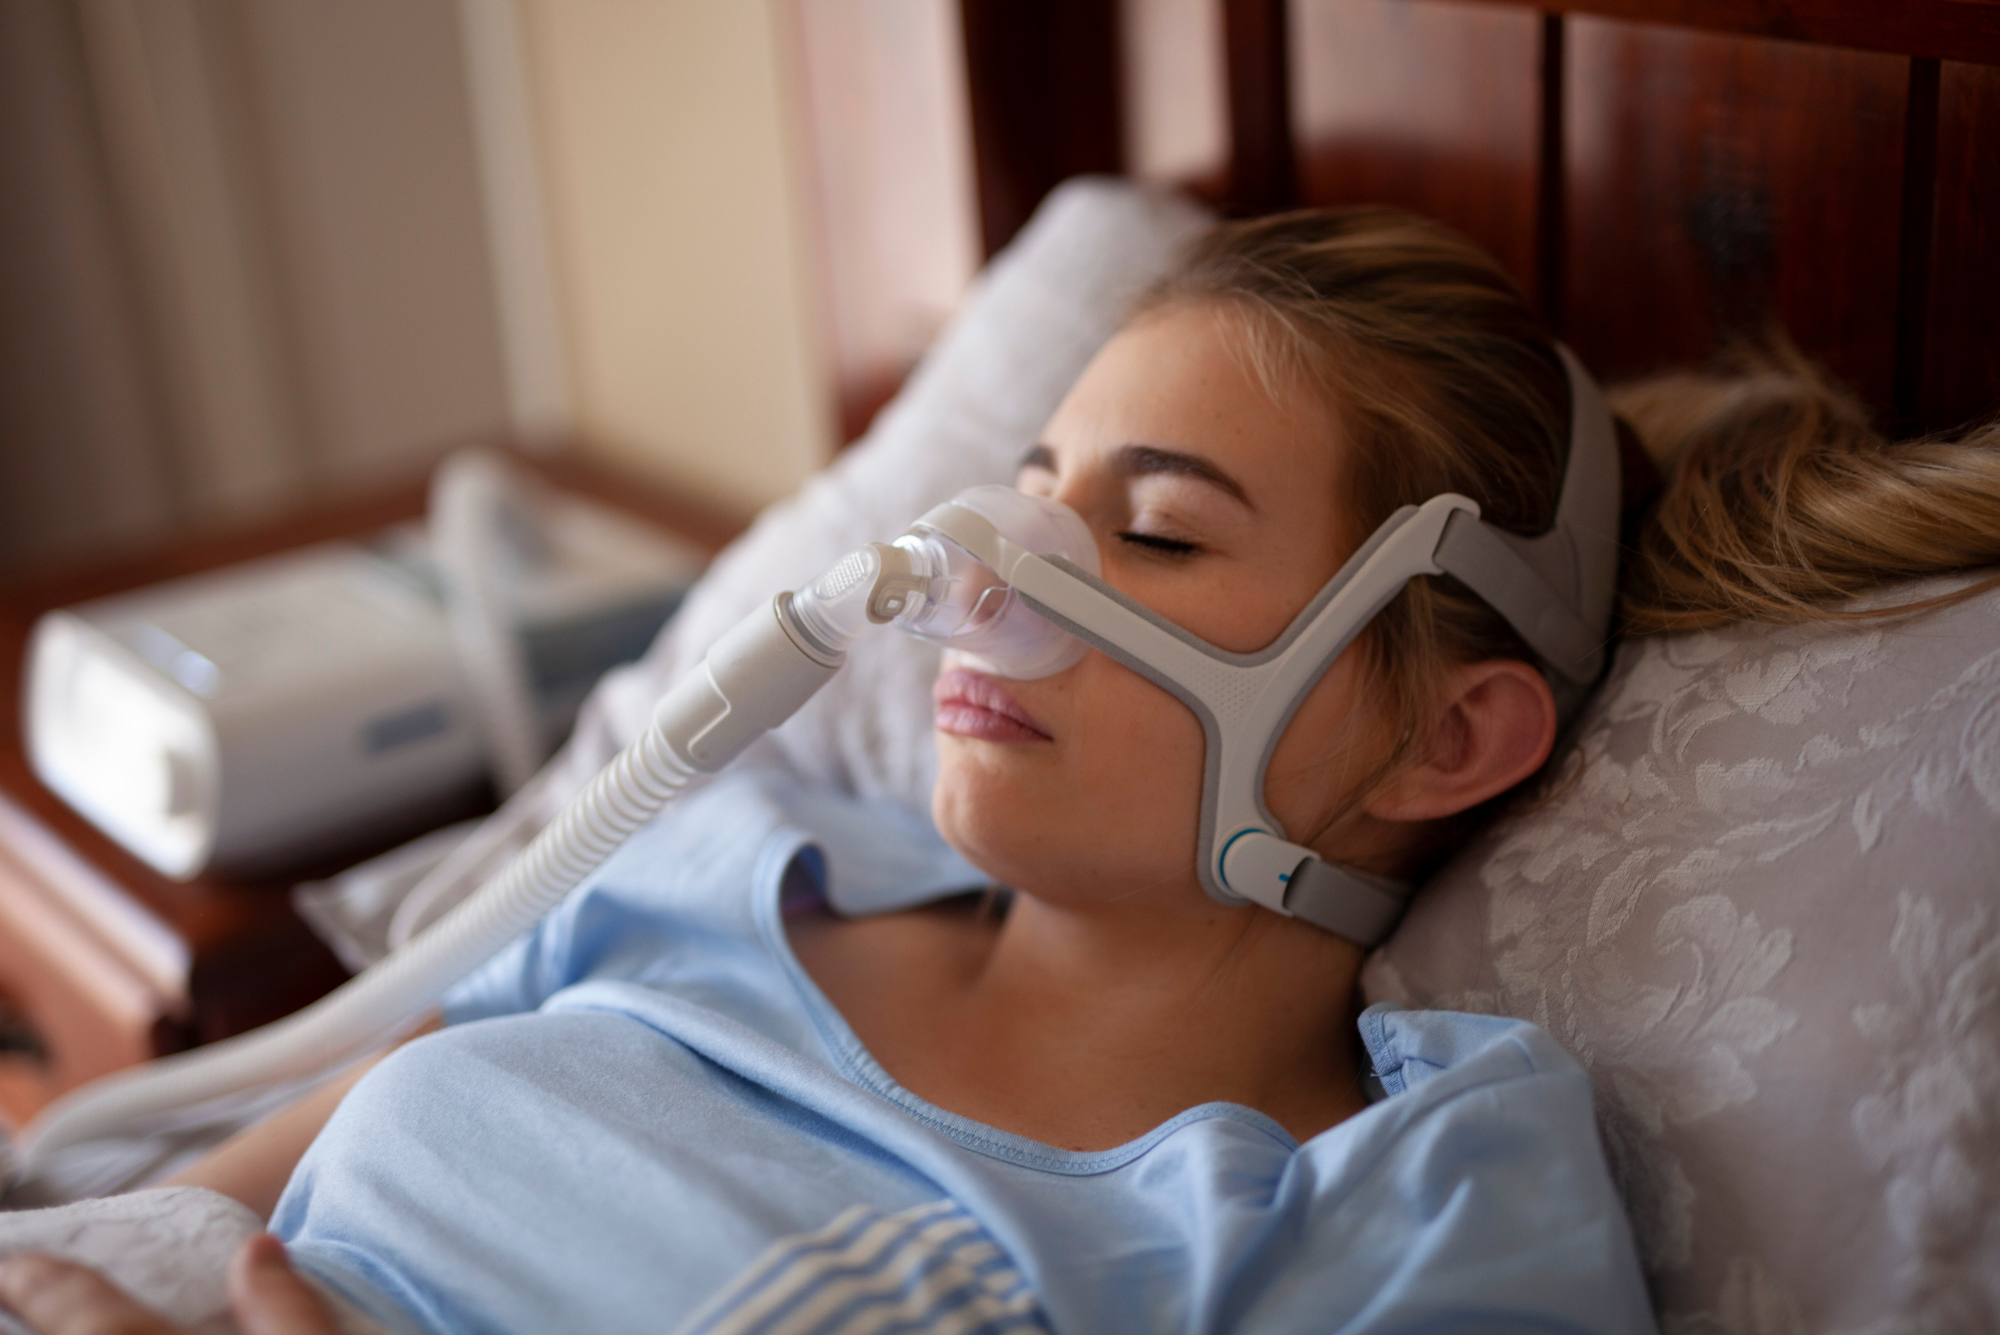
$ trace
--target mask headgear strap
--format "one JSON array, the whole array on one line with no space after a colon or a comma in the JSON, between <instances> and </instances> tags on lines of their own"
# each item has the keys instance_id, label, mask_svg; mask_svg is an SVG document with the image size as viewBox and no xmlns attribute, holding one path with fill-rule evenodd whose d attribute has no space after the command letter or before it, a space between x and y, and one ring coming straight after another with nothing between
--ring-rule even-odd
<instances>
[{"instance_id":1,"label":"mask headgear strap","mask_svg":"<svg viewBox=\"0 0 2000 1335\"><path fill-rule=\"evenodd\" d=\"M1220 903L1254 902L1368 946L1379 944L1400 917L1409 886L1322 860L1308 848L1289 842L1263 802L1264 775L1277 740L1308 692L1369 621L1416 575L1454 575L1499 612L1539 657L1566 719L1602 670L1615 582L1619 472L1614 429L1601 393L1568 351L1559 347L1571 390L1571 434L1556 524L1539 538L1523 539L1481 522L1476 501L1448 493L1392 514L1270 646L1253 654L1232 654L1192 635L1063 558L1024 551L973 510L947 503L922 520L958 542L1008 582L1036 611L1179 698L1202 722L1206 743L1198 870L1203 888Z\"/></svg>"}]
</instances>

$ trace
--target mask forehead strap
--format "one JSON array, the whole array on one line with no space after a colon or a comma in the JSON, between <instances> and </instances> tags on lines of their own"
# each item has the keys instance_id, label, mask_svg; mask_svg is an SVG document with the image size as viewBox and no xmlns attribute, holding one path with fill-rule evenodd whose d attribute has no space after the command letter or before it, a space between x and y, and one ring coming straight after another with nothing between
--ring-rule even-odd
<instances>
[{"instance_id":1,"label":"mask forehead strap","mask_svg":"<svg viewBox=\"0 0 2000 1335\"><path fill-rule=\"evenodd\" d=\"M1528 539L1483 523L1454 522L1437 554L1439 564L1503 616L1542 661L1564 712L1572 711L1601 673L1606 660L1617 580L1620 476L1616 431L1611 412L1599 387L1566 347L1555 346L1568 380L1571 404L1570 436L1555 522L1545 534Z\"/></svg>"}]
</instances>

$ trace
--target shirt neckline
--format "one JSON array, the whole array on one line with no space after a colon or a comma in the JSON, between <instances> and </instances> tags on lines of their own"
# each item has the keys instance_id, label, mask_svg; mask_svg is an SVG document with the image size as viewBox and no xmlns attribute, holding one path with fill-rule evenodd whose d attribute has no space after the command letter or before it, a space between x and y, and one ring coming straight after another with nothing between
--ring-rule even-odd
<instances>
[{"instance_id":1,"label":"shirt neckline","mask_svg":"<svg viewBox=\"0 0 2000 1335\"><path fill-rule=\"evenodd\" d=\"M770 842L761 854L752 882L752 916L764 946L788 979L839 1072L855 1084L899 1106L917 1120L968 1149L992 1158L1061 1175L1084 1176L1110 1172L1139 1158L1183 1128L1204 1121L1231 1121L1266 1135L1289 1156L1300 1148L1299 1142L1277 1121L1252 1107L1225 1101L1208 1102L1185 1110L1129 1142L1101 1151L1068 1151L967 1118L932 1104L896 1082L874 1057L796 957L786 931L781 903L787 875L806 874L824 883L824 860L808 835L794 831Z\"/></svg>"}]
</instances>

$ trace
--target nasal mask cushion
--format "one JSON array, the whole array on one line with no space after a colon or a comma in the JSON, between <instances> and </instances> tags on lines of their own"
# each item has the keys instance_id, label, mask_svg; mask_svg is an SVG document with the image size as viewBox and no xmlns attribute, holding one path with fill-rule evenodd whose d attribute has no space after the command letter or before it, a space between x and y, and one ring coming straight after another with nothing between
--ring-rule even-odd
<instances>
[{"instance_id":1,"label":"nasal mask cushion","mask_svg":"<svg viewBox=\"0 0 2000 1335\"><path fill-rule=\"evenodd\" d=\"M1175 695L1203 722L1206 746L1198 871L1204 890L1221 903L1258 905L1314 923L1369 947L1380 942L1402 914L1409 886L1327 861L1289 840L1263 801L1263 781L1272 750L1304 697L1361 630L1417 575L1453 575L1500 613L1534 651L1567 720L1602 670L1616 580L1619 474L1614 427L1602 394L1567 349L1559 348L1571 391L1571 434L1556 524L1542 536L1525 539L1482 522L1477 502L1451 493L1400 510L1381 526L1269 647L1242 655L1209 644L1103 583L1094 539L1082 519L1062 503L998 486L976 487L925 514L895 546L911 567L913 594L890 615L870 613L951 650L996 676L1027 679L1062 671L1093 646Z\"/></svg>"},{"instance_id":2,"label":"nasal mask cushion","mask_svg":"<svg viewBox=\"0 0 2000 1335\"><path fill-rule=\"evenodd\" d=\"M1085 643L1039 614L989 563L974 554L925 517L895 545L920 556L935 582L929 599L898 625L913 635L949 649L979 670L1011 679L1036 679L1065 670L1085 656ZM949 505L984 520L1018 549L1058 559L1094 578L1100 574L1099 553L1089 526L1067 505L990 484L963 492Z\"/></svg>"}]
</instances>

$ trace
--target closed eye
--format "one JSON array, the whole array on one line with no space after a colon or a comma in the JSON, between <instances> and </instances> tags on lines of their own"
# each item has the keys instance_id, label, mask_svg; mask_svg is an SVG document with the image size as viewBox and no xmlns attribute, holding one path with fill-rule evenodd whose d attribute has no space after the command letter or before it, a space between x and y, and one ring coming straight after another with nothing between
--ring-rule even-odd
<instances>
[{"instance_id":1,"label":"closed eye","mask_svg":"<svg viewBox=\"0 0 2000 1335\"><path fill-rule=\"evenodd\" d=\"M1126 544L1164 555L1177 556L1191 555L1201 550L1197 544L1156 535L1133 532L1120 532L1115 535Z\"/></svg>"}]
</instances>

